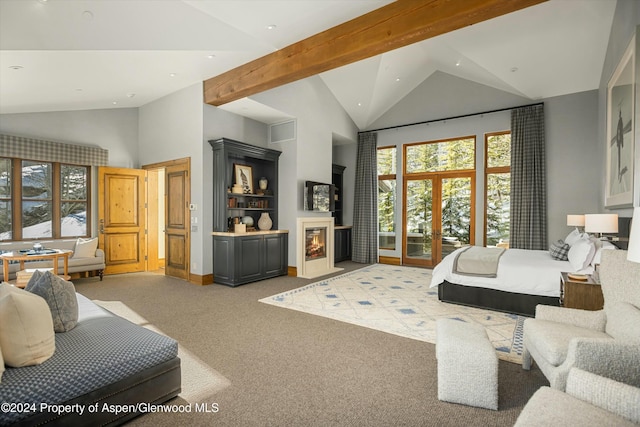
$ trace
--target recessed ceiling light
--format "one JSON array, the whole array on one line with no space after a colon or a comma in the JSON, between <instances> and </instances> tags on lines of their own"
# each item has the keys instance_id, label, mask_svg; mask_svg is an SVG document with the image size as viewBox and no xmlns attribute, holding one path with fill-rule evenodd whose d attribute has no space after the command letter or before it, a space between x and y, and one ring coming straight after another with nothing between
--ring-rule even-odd
<instances>
[{"instance_id":1,"label":"recessed ceiling light","mask_svg":"<svg viewBox=\"0 0 640 427\"><path fill-rule=\"evenodd\" d=\"M210 54L206 56L207 59L211 59L215 58L215 55L214 54Z\"/></svg>"},{"instance_id":2,"label":"recessed ceiling light","mask_svg":"<svg viewBox=\"0 0 640 427\"><path fill-rule=\"evenodd\" d=\"M112 103L113 105L117 105L117 101L113 101Z\"/></svg>"},{"instance_id":3,"label":"recessed ceiling light","mask_svg":"<svg viewBox=\"0 0 640 427\"><path fill-rule=\"evenodd\" d=\"M77 92L81 92L84 90L81 88L76 88L75 91Z\"/></svg>"},{"instance_id":4,"label":"recessed ceiling light","mask_svg":"<svg viewBox=\"0 0 640 427\"><path fill-rule=\"evenodd\" d=\"M271 25L267 25L266 28L269 30L273 30L277 28L277 25L273 24L269 24Z\"/></svg>"},{"instance_id":5,"label":"recessed ceiling light","mask_svg":"<svg viewBox=\"0 0 640 427\"><path fill-rule=\"evenodd\" d=\"M459 60L458 60L455 65L457 67L459 67L461 65L461 61Z\"/></svg>"},{"instance_id":6,"label":"recessed ceiling light","mask_svg":"<svg viewBox=\"0 0 640 427\"><path fill-rule=\"evenodd\" d=\"M23 66L19 65L11 65L13 66L9 66L8 68L14 70L19 70L24 68Z\"/></svg>"},{"instance_id":7,"label":"recessed ceiling light","mask_svg":"<svg viewBox=\"0 0 640 427\"><path fill-rule=\"evenodd\" d=\"M136 96L136 94L134 93L129 93L126 95L128 98L132 98Z\"/></svg>"},{"instance_id":8,"label":"recessed ceiling light","mask_svg":"<svg viewBox=\"0 0 640 427\"><path fill-rule=\"evenodd\" d=\"M395 81L398 82L400 81L400 79L398 76Z\"/></svg>"},{"instance_id":9,"label":"recessed ceiling light","mask_svg":"<svg viewBox=\"0 0 640 427\"><path fill-rule=\"evenodd\" d=\"M362 103L360 102L359 101L357 105L360 107L362 106Z\"/></svg>"},{"instance_id":10,"label":"recessed ceiling light","mask_svg":"<svg viewBox=\"0 0 640 427\"><path fill-rule=\"evenodd\" d=\"M92 20L94 17L94 15L92 11L86 10L82 12L82 17L86 20Z\"/></svg>"},{"instance_id":11,"label":"recessed ceiling light","mask_svg":"<svg viewBox=\"0 0 640 427\"><path fill-rule=\"evenodd\" d=\"M37 1L43 4L45 4L49 1L47 0L39 0Z\"/></svg>"},{"instance_id":12,"label":"recessed ceiling light","mask_svg":"<svg viewBox=\"0 0 640 427\"><path fill-rule=\"evenodd\" d=\"M174 73L170 73L169 75L170 77L174 77L178 74Z\"/></svg>"},{"instance_id":13,"label":"recessed ceiling light","mask_svg":"<svg viewBox=\"0 0 640 427\"><path fill-rule=\"evenodd\" d=\"M516 72L518 71L518 67L513 67L509 70L512 72Z\"/></svg>"}]
</instances>

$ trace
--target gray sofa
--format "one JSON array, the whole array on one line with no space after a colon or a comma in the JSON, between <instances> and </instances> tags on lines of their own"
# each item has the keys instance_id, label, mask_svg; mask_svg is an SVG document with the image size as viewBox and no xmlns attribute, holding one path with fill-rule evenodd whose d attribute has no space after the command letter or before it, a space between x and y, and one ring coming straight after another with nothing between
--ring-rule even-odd
<instances>
[{"instance_id":1,"label":"gray sofa","mask_svg":"<svg viewBox=\"0 0 640 427\"><path fill-rule=\"evenodd\" d=\"M177 342L171 338L152 331L113 314L97 305L82 295L76 294L78 305L78 320L76 326L67 332L55 333L55 353L41 364L16 368L7 367L0 380L0 395L2 401L16 404L0 412L0 426L32 426L36 425L59 426L119 425L142 413L148 412L151 405L157 405L176 397L181 392L181 371ZM64 411L57 412L49 407L43 408L42 402L51 405L68 405ZM111 405L122 405L126 410L117 411L111 410Z\"/></svg>"},{"instance_id":2,"label":"gray sofa","mask_svg":"<svg viewBox=\"0 0 640 427\"><path fill-rule=\"evenodd\" d=\"M95 252L95 256L91 257L77 257L69 256L68 261L68 273L87 273L96 274L102 279L105 266L105 255L103 250L98 248ZM74 251L76 245L77 239L64 239L62 240L52 240L40 242L44 248L55 249L62 249ZM4 242L0 244L0 253L11 252L32 249L34 242ZM16 262L9 265L9 278L4 278L3 269L0 267L0 281L14 280L20 267L20 263ZM52 267L52 262L46 261L37 261L25 262L25 268ZM63 260L59 259L58 271L62 273L63 264Z\"/></svg>"}]
</instances>

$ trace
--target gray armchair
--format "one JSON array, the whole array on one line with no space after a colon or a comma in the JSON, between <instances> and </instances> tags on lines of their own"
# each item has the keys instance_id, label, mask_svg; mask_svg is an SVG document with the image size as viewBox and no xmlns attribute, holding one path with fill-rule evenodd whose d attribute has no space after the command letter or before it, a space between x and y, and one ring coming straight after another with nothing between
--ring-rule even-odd
<instances>
[{"instance_id":1,"label":"gray armchair","mask_svg":"<svg viewBox=\"0 0 640 427\"><path fill-rule=\"evenodd\" d=\"M576 367L627 384L640 388L640 265L626 260L627 251L617 250L603 251L600 269L600 280L604 297L604 309L597 311L590 311L540 305L536 307L535 318L524 320L524 333L523 368L530 369L532 358L549 381L552 388L564 391L570 369Z\"/></svg>"}]
</instances>

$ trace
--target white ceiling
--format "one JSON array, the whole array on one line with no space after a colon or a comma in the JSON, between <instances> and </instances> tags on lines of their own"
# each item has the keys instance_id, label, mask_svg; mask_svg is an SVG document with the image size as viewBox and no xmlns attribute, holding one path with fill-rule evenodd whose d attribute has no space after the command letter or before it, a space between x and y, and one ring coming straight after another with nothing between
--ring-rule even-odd
<instances>
[{"instance_id":1,"label":"white ceiling","mask_svg":"<svg viewBox=\"0 0 640 427\"><path fill-rule=\"evenodd\" d=\"M390 0L183 0L0 0L0 113L14 113L138 107L181 89L207 79L319 32L388 4ZM551 0L541 4L324 73L320 76L360 129L364 129L434 73L440 71L534 100L598 88L616 2L612 0ZM225 109L268 123L280 121L287 116L249 99L224 105Z\"/></svg>"}]
</instances>

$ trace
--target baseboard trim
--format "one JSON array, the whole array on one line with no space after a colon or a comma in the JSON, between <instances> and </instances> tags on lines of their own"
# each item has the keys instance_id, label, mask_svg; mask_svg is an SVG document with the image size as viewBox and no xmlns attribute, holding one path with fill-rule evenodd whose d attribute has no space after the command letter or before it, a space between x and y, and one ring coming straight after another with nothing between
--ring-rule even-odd
<instances>
[{"instance_id":1,"label":"baseboard trim","mask_svg":"<svg viewBox=\"0 0 640 427\"><path fill-rule=\"evenodd\" d=\"M297 267L293 266L288 266L287 276L297 277Z\"/></svg>"},{"instance_id":2,"label":"baseboard trim","mask_svg":"<svg viewBox=\"0 0 640 427\"><path fill-rule=\"evenodd\" d=\"M380 264L397 265L401 265L401 258L397 257L379 256L379 262Z\"/></svg>"},{"instance_id":3,"label":"baseboard trim","mask_svg":"<svg viewBox=\"0 0 640 427\"><path fill-rule=\"evenodd\" d=\"M210 285L214 283L214 281L213 274L199 275L194 274L190 273L189 282L198 285Z\"/></svg>"}]
</instances>

